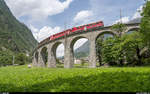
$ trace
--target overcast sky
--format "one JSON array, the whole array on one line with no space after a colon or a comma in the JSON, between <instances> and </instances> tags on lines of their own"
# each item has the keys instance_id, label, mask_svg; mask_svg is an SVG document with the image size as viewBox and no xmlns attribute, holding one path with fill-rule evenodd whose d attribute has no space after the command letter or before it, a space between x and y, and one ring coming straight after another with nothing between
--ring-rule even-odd
<instances>
[{"instance_id":1,"label":"overcast sky","mask_svg":"<svg viewBox=\"0 0 150 94\"><path fill-rule=\"evenodd\" d=\"M64 23L67 23L67 28L71 28L82 24L86 24L92 22L96 22L100 20L104 21L105 26L110 25L119 21L120 19L120 8L122 11L122 19L124 23L125 23L132 19L140 17L140 14L136 11L142 9L142 5L144 4L144 0L5 0L10 9L16 18L20 21L26 24L31 30L35 38L39 41L41 41L46 38L53 34L60 32L65 29L64 28ZM83 40L79 40L75 45L75 49L82 45L85 41L88 41L85 39L81 39ZM63 55L63 46L61 45L57 51L58 55L59 56Z\"/></svg>"}]
</instances>

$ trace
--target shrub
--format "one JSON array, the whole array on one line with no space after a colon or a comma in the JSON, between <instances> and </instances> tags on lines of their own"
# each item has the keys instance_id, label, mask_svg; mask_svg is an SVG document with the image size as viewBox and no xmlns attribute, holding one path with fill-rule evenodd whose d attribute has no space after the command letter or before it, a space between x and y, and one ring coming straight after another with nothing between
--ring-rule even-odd
<instances>
[{"instance_id":1,"label":"shrub","mask_svg":"<svg viewBox=\"0 0 150 94\"><path fill-rule=\"evenodd\" d=\"M21 53L17 54L15 59L16 63L16 64L23 65L27 63L29 59L28 58L24 53Z\"/></svg>"},{"instance_id":2,"label":"shrub","mask_svg":"<svg viewBox=\"0 0 150 94\"><path fill-rule=\"evenodd\" d=\"M8 51L0 51L0 66L3 66L12 65L12 61L13 57L12 58L13 54Z\"/></svg>"}]
</instances>

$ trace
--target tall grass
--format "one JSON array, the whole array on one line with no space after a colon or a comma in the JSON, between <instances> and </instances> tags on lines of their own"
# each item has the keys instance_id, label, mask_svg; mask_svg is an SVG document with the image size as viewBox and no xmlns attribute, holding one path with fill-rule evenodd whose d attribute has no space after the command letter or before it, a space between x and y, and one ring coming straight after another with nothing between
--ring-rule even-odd
<instances>
[{"instance_id":1,"label":"tall grass","mask_svg":"<svg viewBox=\"0 0 150 94\"><path fill-rule=\"evenodd\" d=\"M18 66L16 67L6 67L0 68L0 92L146 92L150 91L150 67L137 67L131 68L133 67L127 68L118 68L114 67L110 68L94 68L96 69L81 68L65 69L59 68L55 69L41 68L27 68L27 66Z\"/></svg>"}]
</instances>

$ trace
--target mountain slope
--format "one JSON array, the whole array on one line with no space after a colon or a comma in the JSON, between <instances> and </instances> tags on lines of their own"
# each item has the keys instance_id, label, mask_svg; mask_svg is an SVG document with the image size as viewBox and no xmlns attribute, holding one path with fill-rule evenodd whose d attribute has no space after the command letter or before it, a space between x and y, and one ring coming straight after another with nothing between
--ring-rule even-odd
<instances>
[{"instance_id":1,"label":"mountain slope","mask_svg":"<svg viewBox=\"0 0 150 94\"><path fill-rule=\"evenodd\" d=\"M31 32L24 24L19 22L13 15L10 11L5 2L3 1L5 0L0 0L0 50L4 49L8 49L15 52L28 52L32 51L35 46L37 42L34 38Z\"/></svg>"},{"instance_id":2,"label":"mountain slope","mask_svg":"<svg viewBox=\"0 0 150 94\"><path fill-rule=\"evenodd\" d=\"M90 44L88 40L87 42L82 45L82 46L75 50L75 57L78 58L87 57L89 54L89 46Z\"/></svg>"},{"instance_id":3,"label":"mountain slope","mask_svg":"<svg viewBox=\"0 0 150 94\"><path fill-rule=\"evenodd\" d=\"M141 22L141 18L137 18L135 19L134 19L128 22L129 23L140 23Z\"/></svg>"}]
</instances>

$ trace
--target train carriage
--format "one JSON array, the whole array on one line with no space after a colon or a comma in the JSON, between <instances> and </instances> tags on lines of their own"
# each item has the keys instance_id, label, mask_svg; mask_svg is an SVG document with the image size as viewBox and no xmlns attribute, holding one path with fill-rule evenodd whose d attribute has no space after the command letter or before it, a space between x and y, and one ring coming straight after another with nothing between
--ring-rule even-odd
<instances>
[{"instance_id":1,"label":"train carriage","mask_svg":"<svg viewBox=\"0 0 150 94\"><path fill-rule=\"evenodd\" d=\"M98 27L103 27L104 25L103 21L99 21L99 22L89 24L77 27L73 27L72 29L69 29L59 33L55 34L51 36L50 35L50 40L54 40L60 37L62 37L66 35L69 35L71 33L81 31L81 32L86 31L89 29L95 28Z\"/></svg>"}]
</instances>

